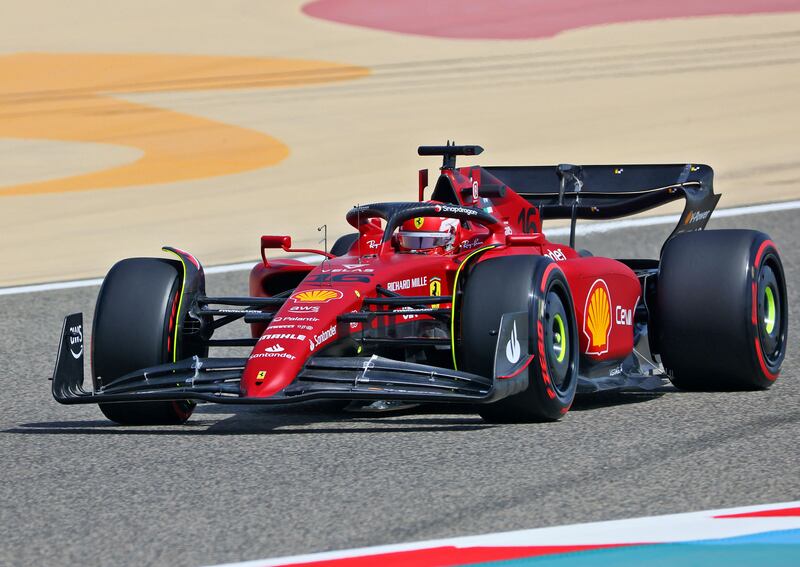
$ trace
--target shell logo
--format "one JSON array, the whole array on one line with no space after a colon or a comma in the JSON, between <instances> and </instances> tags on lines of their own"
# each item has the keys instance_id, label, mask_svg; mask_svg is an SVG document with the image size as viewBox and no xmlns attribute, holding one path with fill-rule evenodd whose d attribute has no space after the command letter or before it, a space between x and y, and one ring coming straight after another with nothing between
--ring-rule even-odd
<instances>
[{"instance_id":1,"label":"shell logo","mask_svg":"<svg viewBox=\"0 0 800 567\"><path fill-rule=\"evenodd\" d=\"M611 319L611 302L608 287L604 280L598 279L592 285L587 296L586 306L584 316L583 332L589 340L587 346L586 353L592 355L601 355L609 351L608 343L612 324Z\"/></svg>"},{"instance_id":2,"label":"shell logo","mask_svg":"<svg viewBox=\"0 0 800 567\"><path fill-rule=\"evenodd\" d=\"M291 296L294 302L305 303L327 303L333 300L337 300L343 298L343 294L340 290L326 289L316 289L298 292Z\"/></svg>"}]
</instances>

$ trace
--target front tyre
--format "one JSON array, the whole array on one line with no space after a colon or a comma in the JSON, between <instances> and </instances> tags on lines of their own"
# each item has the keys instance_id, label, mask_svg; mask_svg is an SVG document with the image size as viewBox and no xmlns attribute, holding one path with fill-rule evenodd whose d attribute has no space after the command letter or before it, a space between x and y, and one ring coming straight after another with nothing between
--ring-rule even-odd
<instances>
[{"instance_id":1,"label":"front tyre","mask_svg":"<svg viewBox=\"0 0 800 567\"><path fill-rule=\"evenodd\" d=\"M529 314L532 359L528 367L529 383L524 391L480 408L480 415L489 422L536 422L557 420L567 412L573 402L578 382L578 336L571 294L564 274L550 258L516 255L489 259L475 265L468 273L461 296L460 327L461 342L459 346L460 368L484 376L494 376L494 358L500 321L503 314L524 311Z\"/></svg>"},{"instance_id":2,"label":"front tyre","mask_svg":"<svg viewBox=\"0 0 800 567\"><path fill-rule=\"evenodd\" d=\"M776 247L766 234L749 230L713 230L677 235L665 245L661 260L657 290L657 341L663 363L675 387L686 390L738 390L767 389L776 379L786 352L788 323L787 298L783 267Z\"/></svg>"},{"instance_id":3,"label":"front tyre","mask_svg":"<svg viewBox=\"0 0 800 567\"><path fill-rule=\"evenodd\" d=\"M93 327L92 369L95 386L111 384L116 379L130 372L172 361L179 346L175 344L174 334L179 300L182 289L182 265L177 261L153 258L133 258L120 261L112 267L103 282L96 305ZM181 424L189 418L195 407L194 402L174 401L103 403L98 405L106 417L115 422L124 425Z\"/></svg>"}]
</instances>

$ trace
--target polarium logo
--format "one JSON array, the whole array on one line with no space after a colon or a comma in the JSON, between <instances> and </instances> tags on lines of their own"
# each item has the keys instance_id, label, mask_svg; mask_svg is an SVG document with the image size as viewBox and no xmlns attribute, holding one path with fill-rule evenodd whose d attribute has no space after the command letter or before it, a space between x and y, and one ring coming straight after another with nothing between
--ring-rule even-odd
<instances>
[{"instance_id":1,"label":"polarium logo","mask_svg":"<svg viewBox=\"0 0 800 567\"><path fill-rule=\"evenodd\" d=\"M295 293L292 297L294 302L305 303L326 303L331 301L340 299L343 297L343 293L339 290L327 289L316 289L314 290L307 290Z\"/></svg>"},{"instance_id":2,"label":"polarium logo","mask_svg":"<svg viewBox=\"0 0 800 567\"><path fill-rule=\"evenodd\" d=\"M583 326L584 333L589 340L586 353L592 355L600 355L609 351L609 337L611 329L611 309L610 296L607 284L604 280L598 279L593 284L588 293Z\"/></svg>"}]
</instances>

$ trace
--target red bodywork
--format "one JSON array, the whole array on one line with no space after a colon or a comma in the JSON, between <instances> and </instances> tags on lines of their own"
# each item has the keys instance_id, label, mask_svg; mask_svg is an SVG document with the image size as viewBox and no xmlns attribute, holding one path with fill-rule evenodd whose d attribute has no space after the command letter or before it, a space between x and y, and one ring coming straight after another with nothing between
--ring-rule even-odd
<instances>
[{"instance_id":1,"label":"red bodywork","mask_svg":"<svg viewBox=\"0 0 800 567\"><path fill-rule=\"evenodd\" d=\"M268 297L297 286L269 324L252 324L253 337L260 337L250 356L241 380L242 395L249 397L269 397L291 384L309 357L369 323L336 323L339 315L359 310L365 298L376 297L378 285L405 296L451 295L459 266L475 251L494 244L476 262L503 255L522 254L548 255L562 269L569 283L575 308L582 356L591 361L621 360L633 350L633 315L641 295L641 286L634 272L626 265L613 259L581 256L568 246L549 242L543 233L538 209L511 190L487 199L478 195L490 174L477 166L457 169L442 169L442 175L452 186L459 205L480 208L494 216L501 223L493 229L473 223L462 231L453 251L445 255L399 253L392 239L383 242L383 227L376 218L355 225L361 235L345 256L330 258L315 266L291 259L265 261L255 266L250 274L250 294L259 297ZM262 244L266 247L291 247L287 237L263 237ZM420 197L427 179L427 175L420 175Z\"/></svg>"}]
</instances>

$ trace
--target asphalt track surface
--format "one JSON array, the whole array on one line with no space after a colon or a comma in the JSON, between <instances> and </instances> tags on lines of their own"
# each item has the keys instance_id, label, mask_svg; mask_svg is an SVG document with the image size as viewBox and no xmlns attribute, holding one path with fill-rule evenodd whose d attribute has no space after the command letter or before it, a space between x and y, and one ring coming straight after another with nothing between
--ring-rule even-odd
<instances>
[{"instance_id":1,"label":"asphalt track surface","mask_svg":"<svg viewBox=\"0 0 800 567\"><path fill-rule=\"evenodd\" d=\"M50 398L49 383L63 315L81 309L90 322L97 287L0 297L0 341L2 408L0 415L0 565L200 565L327 550L590 521L792 500L800 498L800 460L796 441L800 435L800 359L796 318L790 322L790 349L778 382L770 391L735 393L669 393L658 396L620 396L580 400L563 421L553 424L491 426L469 413L419 411L389 418L365 418L346 415L323 403L283 408L202 406L187 426L123 428L109 423L94 406L60 406ZM795 246L800 227L797 210L711 221L712 228L749 227L769 232L781 250L789 284L790 310L800 301L800 255ZM670 226L658 226L583 237L578 244L599 254L654 257ZM246 272L209 276L208 290L223 295L246 293Z\"/></svg>"}]
</instances>

